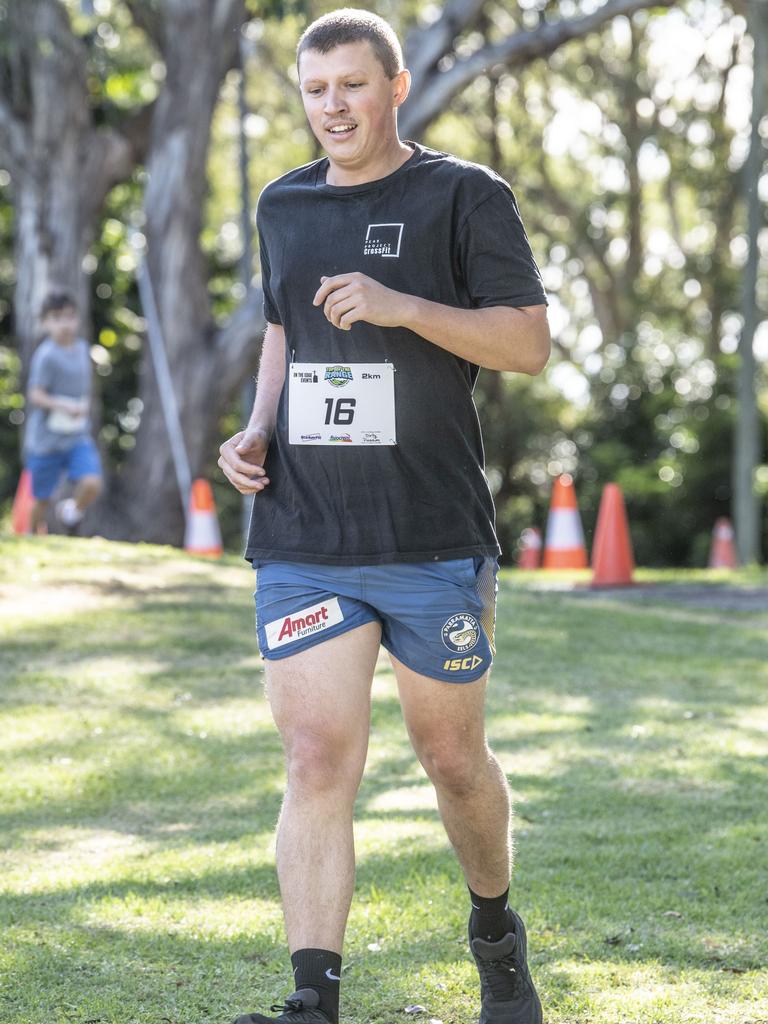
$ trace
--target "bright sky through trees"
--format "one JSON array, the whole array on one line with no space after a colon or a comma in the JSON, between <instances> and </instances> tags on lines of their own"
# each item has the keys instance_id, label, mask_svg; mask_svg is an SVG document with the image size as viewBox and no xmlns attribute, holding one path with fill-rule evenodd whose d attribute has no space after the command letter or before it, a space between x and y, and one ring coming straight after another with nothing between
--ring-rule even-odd
<instances>
[{"instance_id":1,"label":"bright sky through trees","mask_svg":"<svg viewBox=\"0 0 768 1024\"><path fill-rule=\"evenodd\" d=\"M702 116L688 124L687 140L692 148L691 163L703 169L711 166L713 156L708 147L714 136L708 116L719 100L720 82L704 79L697 67L702 60L722 73L730 65L734 45L739 45L740 62L730 70L725 96L725 123L733 133L728 169L736 173L746 158L749 141L752 79L749 38L745 40L746 22L741 16L724 17L722 8L702 3L684 11L672 8L663 19L651 20L646 29L649 42L647 64L652 83L651 96L644 96L637 102L637 114L649 127L654 116L662 127L671 127L677 119L676 111L695 108ZM610 141L618 132L599 105L588 97L588 90L577 91L568 84L558 84L549 96L556 112L545 128L542 143L552 158L568 157L586 167L597 187L607 192L625 193L629 187L625 161L596 153L595 140ZM588 381L578 365L604 342L595 324L589 324L580 331L573 362L563 362L550 369L549 380L571 401L581 406L589 401ZM644 271L655 277L667 266L683 267L685 258L669 231L659 224L646 231ZM653 138L648 138L638 153L638 174L644 186L663 183L670 173L670 160ZM630 52L630 25L626 18L613 19L609 29L618 52ZM554 336L560 334L572 320L571 312L555 297L548 314ZM757 360L768 361L768 321L763 322L756 331L754 347ZM685 240L693 249L710 244L710 232L703 223L689 232ZM624 237L614 238L608 247L608 257L620 263L626 256L627 243ZM557 264L542 267L546 286L556 289L563 274ZM736 264L746 256L746 236L738 235L731 242L731 256ZM736 351L738 327L724 332L722 351ZM621 227L622 215L616 208L607 213L606 222L609 227ZM685 293L694 299L701 291L700 283L687 280ZM768 201L768 173L759 182L760 197ZM764 232L763 248L768 252L768 232Z\"/></svg>"}]
</instances>

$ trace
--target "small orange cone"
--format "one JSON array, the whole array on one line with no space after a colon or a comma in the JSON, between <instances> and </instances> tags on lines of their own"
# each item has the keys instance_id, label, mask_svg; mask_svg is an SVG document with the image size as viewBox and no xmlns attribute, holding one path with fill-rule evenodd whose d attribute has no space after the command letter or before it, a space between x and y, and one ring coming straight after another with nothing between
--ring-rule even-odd
<instances>
[{"instance_id":1,"label":"small orange cone","mask_svg":"<svg viewBox=\"0 0 768 1024\"><path fill-rule=\"evenodd\" d=\"M31 522L34 503L31 474L29 470L24 469L21 474L12 506L12 529L15 534L31 534Z\"/></svg>"},{"instance_id":2,"label":"small orange cone","mask_svg":"<svg viewBox=\"0 0 768 1024\"><path fill-rule=\"evenodd\" d=\"M542 540L541 531L534 527L523 529L519 543L518 568L523 569L537 569L540 567L542 544Z\"/></svg>"},{"instance_id":3,"label":"small orange cone","mask_svg":"<svg viewBox=\"0 0 768 1024\"><path fill-rule=\"evenodd\" d=\"M572 477L568 474L563 474L555 480L550 510L547 525L543 564L543 569L575 569L586 568L588 564L583 532Z\"/></svg>"},{"instance_id":4,"label":"small orange cone","mask_svg":"<svg viewBox=\"0 0 768 1024\"><path fill-rule=\"evenodd\" d=\"M713 533L709 559L709 568L725 568L729 569L736 568L739 564L734 541L734 531L730 520L726 517L721 517L716 520Z\"/></svg>"},{"instance_id":5,"label":"small orange cone","mask_svg":"<svg viewBox=\"0 0 768 1024\"><path fill-rule=\"evenodd\" d=\"M604 488L598 516L592 559L593 576L591 586L596 587L619 586L631 585L633 573L635 567L630 534L623 496L620 487L615 484L607 484Z\"/></svg>"},{"instance_id":6,"label":"small orange cone","mask_svg":"<svg viewBox=\"0 0 768 1024\"><path fill-rule=\"evenodd\" d=\"M197 479L193 482L190 498L189 512L185 534L184 548L189 552L199 555L219 557L223 551L222 540L211 487L207 480Z\"/></svg>"}]
</instances>

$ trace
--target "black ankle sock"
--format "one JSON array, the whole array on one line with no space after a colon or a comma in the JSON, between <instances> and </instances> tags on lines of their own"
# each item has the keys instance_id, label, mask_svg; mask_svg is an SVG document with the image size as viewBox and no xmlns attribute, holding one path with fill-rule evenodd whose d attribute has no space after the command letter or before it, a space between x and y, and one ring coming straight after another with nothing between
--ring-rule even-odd
<instances>
[{"instance_id":1,"label":"black ankle sock","mask_svg":"<svg viewBox=\"0 0 768 1024\"><path fill-rule=\"evenodd\" d=\"M307 987L315 990L319 993L321 1011L327 1015L333 1024L338 1024L339 1012L339 994L342 957L338 953L324 949L306 948L295 951L291 956L296 991Z\"/></svg>"},{"instance_id":2,"label":"black ankle sock","mask_svg":"<svg viewBox=\"0 0 768 1024\"><path fill-rule=\"evenodd\" d=\"M491 942L498 942L508 933L514 930L513 920L509 911L508 900L508 887L500 896L491 898L480 897L470 889L472 907L471 922L470 926L473 938L479 937Z\"/></svg>"}]
</instances>

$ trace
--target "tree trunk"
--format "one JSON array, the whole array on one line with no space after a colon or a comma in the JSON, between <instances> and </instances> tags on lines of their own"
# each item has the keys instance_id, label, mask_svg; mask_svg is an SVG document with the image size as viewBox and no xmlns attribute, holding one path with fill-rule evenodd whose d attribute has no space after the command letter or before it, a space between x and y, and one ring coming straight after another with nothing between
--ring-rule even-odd
<instances>
[{"instance_id":1,"label":"tree trunk","mask_svg":"<svg viewBox=\"0 0 768 1024\"><path fill-rule=\"evenodd\" d=\"M81 203L76 200L81 191L82 156L90 128L88 100L84 80L85 54L81 45L70 33L67 16L59 4L35 0L21 8L20 0L12 0L8 21L19 49L12 64L13 90L5 102L16 103L6 114L16 121L9 147L15 197L16 331L22 366L26 369L37 338L36 314L47 288L58 285L75 293L85 319L88 315L88 291L81 266L90 234L81 220Z\"/></svg>"},{"instance_id":2,"label":"tree trunk","mask_svg":"<svg viewBox=\"0 0 768 1024\"><path fill-rule=\"evenodd\" d=\"M16 338L25 377L38 336L37 313L47 289L61 287L75 294L84 323L89 320L90 296L84 260L93 239L98 214L109 188L127 176L143 152L141 130L128 136L94 126L86 82L86 53L82 42L73 35L65 8L54 0L11 0L6 28L8 44L0 52L0 149L5 155L12 178L15 210L15 252L17 279L14 305Z\"/></svg>"},{"instance_id":3,"label":"tree trunk","mask_svg":"<svg viewBox=\"0 0 768 1024\"><path fill-rule=\"evenodd\" d=\"M199 244L207 185L207 159L211 122L224 74L237 60L238 32L246 17L244 0L189 0L168 4L162 35L167 78L154 112L145 204L148 265L192 476L198 476L212 458L219 417L226 402L255 361L263 326L260 291L252 290L229 326L219 331L213 323L207 289L207 265ZM174 470L150 349L144 346L139 393L145 407L134 448L110 491L112 500L102 528L107 536L178 544L183 538L184 509Z\"/></svg>"},{"instance_id":4,"label":"tree trunk","mask_svg":"<svg viewBox=\"0 0 768 1024\"><path fill-rule=\"evenodd\" d=\"M0 153L11 174L14 194L16 267L15 328L25 378L38 336L37 312L48 288L63 287L76 295L87 333L91 294L85 262L108 190L131 173L152 143L146 204L150 272L154 281L192 465L195 473L210 454L219 412L254 360L255 341L263 329L260 291L253 290L227 326L218 332L212 323L207 295L207 269L198 245L206 188L205 171L211 117L223 75L236 58L238 30L245 18L244 0L167 0L164 22L147 17L140 22L165 53L167 81L158 103L124 117L118 131L94 125L86 81L87 53L84 44L73 34L66 9L60 0L12 0L0 17ZM113 501L95 507L88 525L110 536L179 541L181 511L170 466L167 439L151 366L146 354L140 385L145 411L136 449L115 487Z\"/></svg>"},{"instance_id":5,"label":"tree trunk","mask_svg":"<svg viewBox=\"0 0 768 1024\"><path fill-rule=\"evenodd\" d=\"M750 149L743 177L748 226L748 258L743 277L743 325L739 342L738 411L736 426L733 471L733 506L737 547L740 560L745 564L760 562L760 501L755 488L755 472L760 459L760 425L756 394L756 362L753 350L753 340L758 318L756 287L759 261L758 238L764 217L758 191L758 183L765 156L765 150L760 133L760 122L764 111L768 72L768 11L765 4L754 0L748 5L750 30L754 46L753 69L753 100Z\"/></svg>"}]
</instances>

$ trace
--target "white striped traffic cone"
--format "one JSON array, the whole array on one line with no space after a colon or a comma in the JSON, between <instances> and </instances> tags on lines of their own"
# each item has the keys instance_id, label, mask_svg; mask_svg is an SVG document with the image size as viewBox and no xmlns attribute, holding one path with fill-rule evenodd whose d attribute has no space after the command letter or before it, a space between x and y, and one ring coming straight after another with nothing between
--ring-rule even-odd
<instances>
[{"instance_id":1,"label":"white striped traffic cone","mask_svg":"<svg viewBox=\"0 0 768 1024\"><path fill-rule=\"evenodd\" d=\"M572 477L568 474L563 474L555 480L546 533L543 568L548 569L577 569L586 568L588 564L583 532Z\"/></svg>"},{"instance_id":2,"label":"white striped traffic cone","mask_svg":"<svg viewBox=\"0 0 768 1024\"><path fill-rule=\"evenodd\" d=\"M193 482L184 544L185 550L193 554L217 557L223 553L222 539L210 484L205 479L198 479Z\"/></svg>"}]
</instances>

